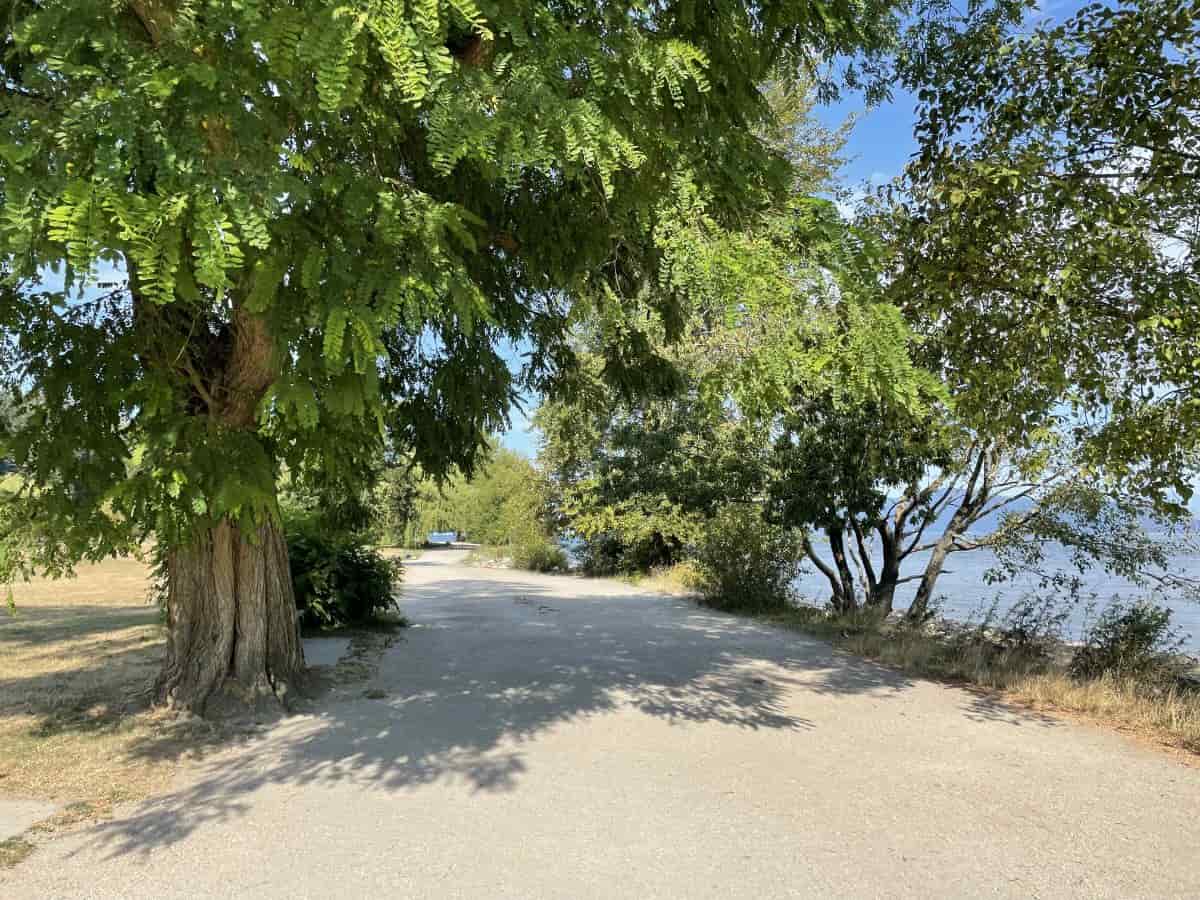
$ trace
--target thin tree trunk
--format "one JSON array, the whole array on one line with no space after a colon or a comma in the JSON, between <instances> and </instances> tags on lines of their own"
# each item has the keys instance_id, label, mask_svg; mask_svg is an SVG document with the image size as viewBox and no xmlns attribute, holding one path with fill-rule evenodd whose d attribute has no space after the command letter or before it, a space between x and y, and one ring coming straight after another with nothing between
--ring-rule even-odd
<instances>
[{"instance_id":1,"label":"thin tree trunk","mask_svg":"<svg viewBox=\"0 0 1200 900\"><path fill-rule=\"evenodd\" d=\"M865 587L865 594L868 605L872 603L878 588L878 584L875 572L862 530L860 523L853 518L850 525L857 544L857 554L851 549L851 555L855 558L859 571L859 576Z\"/></svg>"},{"instance_id":2,"label":"thin tree trunk","mask_svg":"<svg viewBox=\"0 0 1200 900\"><path fill-rule=\"evenodd\" d=\"M981 500L968 496L955 512L942 534L931 548L931 554L921 578L915 597L906 615L909 621L920 623L928 617L930 605L934 597L936 582L944 567L946 558L952 550L956 541L963 533L973 520L982 504Z\"/></svg>"},{"instance_id":3,"label":"thin tree trunk","mask_svg":"<svg viewBox=\"0 0 1200 900\"><path fill-rule=\"evenodd\" d=\"M202 715L224 700L234 701L238 707L286 704L305 668L285 543L278 525L269 521L248 534L228 520L222 520L189 545L171 550L168 555L168 635L166 660L156 688L158 702Z\"/></svg>"},{"instance_id":4,"label":"thin tree trunk","mask_svg":"<svg viewBox=\"0 0 1200 900\"><path fill-rule=\"evenodd\" d=\"M859 606L856 594L854 578L847 561L843 533L840 527L828 527L826 531L830 544L836 570L842 585L841 597L842 605L839 611L847 613L857 611Z\"/></svg>"},{"instance_id":5,"label":"thin tree trunk","mask_svg":"<svg viewBox=\"0 0 1200 900\"><path fill-rule=\"evenodd\" d=\"M818 555L806 533L803 540L803 547L807 556L827 579L831 587L832 605L836 610L841 611L845 605L842 595L842 585L837 573Z\"/></svg>"},{"instance_id":6,"label":"thin tree trunk","mask_svg":"<svg viewBox=\"0 0 1200 900\"><path fill-rule=\"evenodd\" d=\"M915 596L906 616L909 621L917 623L923 622L928 616L937 580L943 569L946 557L953 549L955 542L980 515L986 504L990 495L998 449L994 445L971 449L976 455L963 493L963 497L942 534L934 544Z\"/></svg>"},{"instance_id":7,"label":"thin tree trunk","mask_svg":"<svg viewBox=\"0 0 1200 900\"><path fill-rule=\"evenodd\" d=\"M937 580L943 568L947 556L953 543L954 537L948 529L939 539L934 546L919 583L915 597L906 615L907 619L914 622L922 622L928 615L930 605L932 601Z\"/></svg>"}]
</instances>

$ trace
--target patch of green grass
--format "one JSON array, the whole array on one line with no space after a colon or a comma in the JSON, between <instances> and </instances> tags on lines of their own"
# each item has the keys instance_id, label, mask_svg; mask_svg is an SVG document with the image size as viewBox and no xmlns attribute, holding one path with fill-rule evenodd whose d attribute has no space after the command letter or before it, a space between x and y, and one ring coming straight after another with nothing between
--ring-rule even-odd
<instances>
[{"instance_id":1,"label":"patch of green grass","mask_svg":"<svg viewBox=\"0 0 1200 900\"><path fill-rule=\"evenodd\" d=\"M33 844L20 837L13 837L0 842L0 869L13 867L20 863L35 849Z\"/></svg>"}]
</instances>

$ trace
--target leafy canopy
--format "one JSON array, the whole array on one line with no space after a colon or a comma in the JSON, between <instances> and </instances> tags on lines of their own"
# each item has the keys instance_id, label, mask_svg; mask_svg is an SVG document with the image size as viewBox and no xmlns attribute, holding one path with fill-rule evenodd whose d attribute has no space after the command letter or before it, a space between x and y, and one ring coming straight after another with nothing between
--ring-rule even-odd
<instances>
[{"instance_id":1,"label":"leafy canopy","mask_svg":"<svg viewBox=\"0 0 1200 900\"><path fill-rule=\"evenodd\" d=\"M850 84L869 84L898 29L893 0L856 3L596 3L438 0L15 0L0 51L0 370L30 417L0 438L25 478L19 507L4 514L26 527L20 544L9 529L2 569L27 558L57 568L82 555L101 556L153 532L173 544L215 518L271 515L278 462L298 481L311 476L352 489L380 451L412 454L427 471L471 463L487 432L501 424L515 389L546 386L572 368L574 356L564 337L575 308L603 310L614 379L634 374L648 346L631 311L659 272L658 225L685 197L722 226L756 212L792 172L765 134L772 115L758 88L779 72L827 77L831 60ZM651 313L663 322L680 322L677 291L649 291ZM531 348L515 374L500 351L518 345Z\"/></svg>"},{"instance_id":2,"label":"leafy canopy","mask_svg":"<svg viewBox=\"0 0 1200 900\"><path fill-rule=\"evenodd\" d=\"M923 75L917 133L922 150L897 188L891 297L930 336L927 364L946 374L956 392L957 408L969 424L1017 441L1064 418L1087 429L1089 462L1168 507L1190 497L1200 426L1200 260L1196 215L1200 194L1200 10L1189 0L1124 0L1112 5L1090 4L1062 24L1018 32L999 26L994 15L968 14L961 29L948 33Z\"/></svg>"}]
</instances>

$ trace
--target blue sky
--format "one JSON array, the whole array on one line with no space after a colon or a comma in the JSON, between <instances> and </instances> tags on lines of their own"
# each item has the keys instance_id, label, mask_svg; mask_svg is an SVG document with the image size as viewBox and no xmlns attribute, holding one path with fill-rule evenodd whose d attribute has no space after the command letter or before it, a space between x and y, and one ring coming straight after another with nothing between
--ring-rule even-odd
<instances>
[{"instance_id":1,"label":"blue sky","mask_svg":"<svg viewBox=\"0 0 1200 900\"><path fill-rule=\"evenodd\" d=\"M843 171L844 179L848 186L860 186L867 182L882 183L899 174L916 148L913 132L916 102L916 96L898 89L889 101L869 110L864 110L860 96L850 96L840 103L820 108L817 115L828 127L838 127L850 115L856 115L856 122L847 145L848 162ZM1087 4L1087 0L1040 0L1030 19L1031 23L1060 22Z\"/></svg>"},{"instance_id":2,"label":"blue sky","mask_svg":"<svg viewBox=\"0 0 1200 900\"><path fill-rule=\"evenodd\" d=\"M839 103L818 109L818 116L828 127L839 127L850 115L856 118L848 140L846 150L847 162L843 170L843 178L847 186L861 186L867 183L884 183L899 174L916 148L913 132L916 97L905 91L897 91L891 100L872 109L865 110L859 97L849 97Z\"/></svg>"},{"instance_id":3,"label":"blue sky","mask_svg":"<svg viewBox=\"0 0 1200 900\"><path fill-rule=\"evenodd\" d=\"M517 409L511 409L512 427L500 437L502 445L518 452L530 458L536 457L537 451L537 433L532 427L527 416ZM534 407L532 401L529 405L528 413L532 413Z\"/></svg>"}]
</instances>

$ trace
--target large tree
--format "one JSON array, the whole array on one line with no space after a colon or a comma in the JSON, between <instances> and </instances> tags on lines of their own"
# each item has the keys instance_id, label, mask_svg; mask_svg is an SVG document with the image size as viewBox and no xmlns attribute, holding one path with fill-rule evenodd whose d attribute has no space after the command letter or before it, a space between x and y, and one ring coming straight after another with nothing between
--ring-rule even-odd
<instances>
[{"instance_id":1,"label":"large tree","mask_svg":"<svg viewBox=\"0 0 1200 900\"><path fill-rule=\"evenodd\" d=\"M916 131L921 150L892 191L897 214L890 295L928 339L925 363L953 384L960 417L1013 445L1067 412L1090 433L1084 452L1092 464L1165 508L1187 500L1200 444L1200 132L1200 9L1192 0L1125 0L1111 5L1092 4L1060 23L1017 29L1001 27L975 5L939 39L941 47L917 72L920 101Z\"/></svg>"},{"instance_id":2,"label":"large tree","mask_svg":"<svg viewBox=\"0 0 1200 900\"><path fill-rule=\"evenodd\" d=\"M948 519L928 548L932 553L910 613L923 616L946 555L978 547L1031 546L1056 539L1123 574L1162 562L1130 536L1140 516L1167 522L1188 516L1186 505L1200 461L1200 246L1200 76L1200 9L1190 0L1124 0L1086 6L1064 21L1017 28L1004 25L1003 6L971 5L934 40L938 51L910 60L920 100L916 133L921 149L898 183L885 190L887 214L876 220L892 239L887 293L923 339L918 360L943 378L951 391L958 437L954 464L933 479ZM966 533L978 522L1006 508L1012 513L1001 528L983 537ZM1107 543L1095 534L1120 530L1122 539Z\"/></svg>"},{"instance_id":3,"label":"large tree","mask_svg":"<svg viewBox=\"0 0 1200 900\"><path fill-rule=\"evenodd\" d=\"M750 214L792 175L778 151L760 137L772 114L759 89L774 72L812 70L846 54L859 54L851 80L894 33L894 3L613 3L356 0L18 0L8 8L0 57L0 336L5 381L32 413L2 439L25 479L21 498L6 510L5 567L62 570L79 557L100 557L152 536L167 553L169 642L157 696L163 702L202 711L215 695L266 699L283 694L304 667L274 498L277 469L352 483L382 446L414 454L427 471L451 461L468 464L487 431L503 418L515 384L499 348L518 343L531 349L520 377L537 386L572 364L562 336L574 305L602 306L610 323L622 321L623 303L656 277L655 223L685 188L718 221ZM635 321L614 330L612 377L636 370L640 343Z\"/></svg>"},{"instance_id":4,"label":"large tree","mask_svg":"<svg viewBox=\"0 0 1200 900\"><path fill-rule=\"evenodd\" d=\"M701 216L677 224L667 240L667 281L684 293L693 310L683 341L664 346L675 381L660 385L662 393L628 397L605 387L597 354L591 355L593 376L572 397L543 405L537 421L545 437L540 458L552 480L562 525L632 568L670 564L692 550L708 519L730 504L752 505L786 527L822 531L838 542L857 515L873 515L893 487L923 468L930 455L909 435L941 393L936 383L909 360L909 332L895 308L879 301L878 246L865 231L846 224L830 201L794 195L752 227L727 232ZM834 590L848 604L856 603L849 569ZM887 572L877 596L889 605L896 579ZM834 553L842 567L851 565L839 542Z\"/></svg>"}]
</instances>

